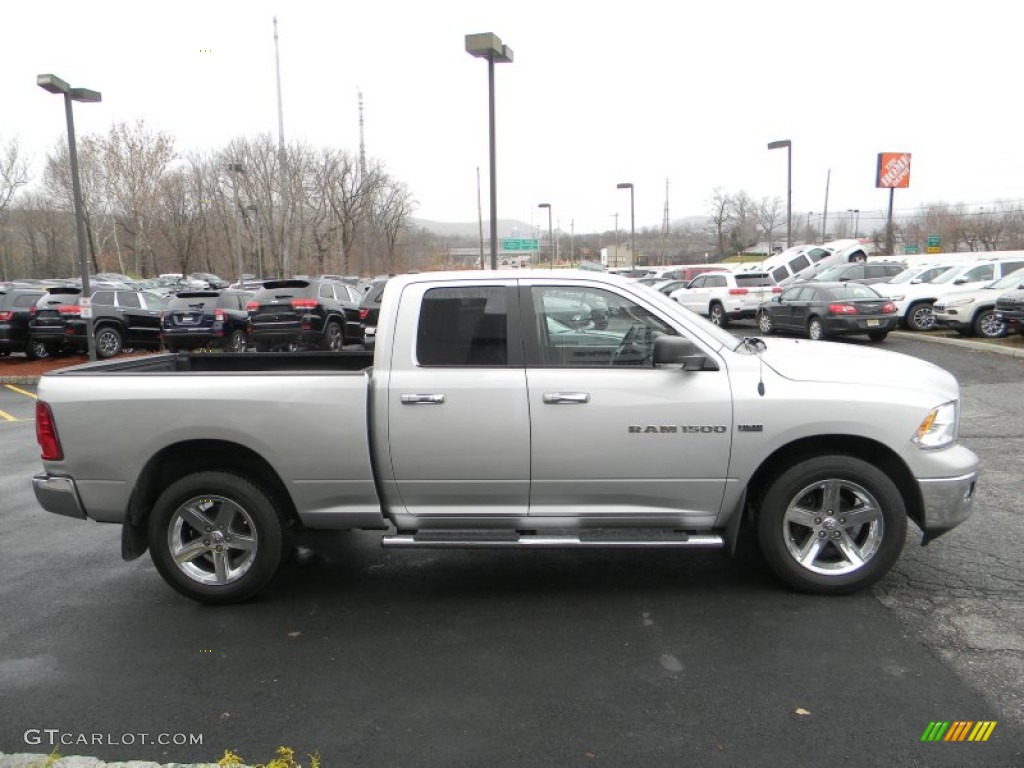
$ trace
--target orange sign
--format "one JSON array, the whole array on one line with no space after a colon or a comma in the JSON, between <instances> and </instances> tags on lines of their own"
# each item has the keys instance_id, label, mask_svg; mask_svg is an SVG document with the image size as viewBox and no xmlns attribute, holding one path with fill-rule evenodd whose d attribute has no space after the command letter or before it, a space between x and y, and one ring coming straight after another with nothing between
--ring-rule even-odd
<instances>
[{"instance_id":1,"label":"orange sign","mask_svg":"<svg viewBox=\"0 0 1024 768\"><path fill-rule=\"evenodd\" d=\"M876 188L909 188L910 178L911 153L878 153Z\"/></svg>"}]
</instances>

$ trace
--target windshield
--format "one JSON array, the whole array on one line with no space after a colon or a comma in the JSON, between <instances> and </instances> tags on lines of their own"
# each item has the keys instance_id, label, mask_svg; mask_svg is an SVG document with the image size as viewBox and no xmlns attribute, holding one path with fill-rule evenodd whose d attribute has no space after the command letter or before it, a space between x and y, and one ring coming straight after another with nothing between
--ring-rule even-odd
<instances>
[{"instance_id":1,"label":"windshield","mask_svg":"<svg viewBox=\"0 0 1024 768\"><path fill-rule=\"evenodd\" d=\"M994 289L1013 288L1024 281L1024 268L1021 268L999 279L988 284L986 287Z\"/></svg>"},{"instance_id":2,"label":"windshield","mask_svg":"<svg viewBox=\"0 0 1024 768\"><path fill-rule=\"evenodd\" d=\"M838 280L846 268L846 265L836 266L830 267L817 274L813 279L820 282L828 282Z\"/></svg>"},{"instance_id":3,"label":"windshield","mask_svg":"<svg viewBox=\"0 0 1024 768\"><path fill-rule=\"evenodd\" d=\"M945 284L951 282L964 271L964 267L960 265L948 267L937 276L925 281L934 284Z\"/></svg>"}]
</instances>

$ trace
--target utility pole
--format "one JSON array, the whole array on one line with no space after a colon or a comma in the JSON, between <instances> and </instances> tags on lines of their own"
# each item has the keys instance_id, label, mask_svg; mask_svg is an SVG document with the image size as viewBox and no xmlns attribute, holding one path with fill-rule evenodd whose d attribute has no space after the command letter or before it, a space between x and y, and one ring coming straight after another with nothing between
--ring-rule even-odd
<instances>
[{"instance_id":1,"label":"utility pole","mask_svg":"<svg viewBox=\"0 0 1024 768\"><path fill-rule=\"evenodd\" d=\"M482 270L486 268L485 264L484 243L482 216L481 186L480 183L480 169L478 165L476 169L477 183L478 213L480 252L480 267Z\"/></svg>"},{"instance_id":2,"label":"utility pole","mask_svg":"<svg viewBox=\"0 0 1024 768\"><path fill-rule=\"evenodd\" d=\"M662 230L662 241L661 264L665 266L666 260L667 241L670 228L669 207L669 179L666 179L665 186L665 199L663 219Z\"/></svg>"},{"instance_id":3,"label":"utility pole","mask_svg":"<svg viewBox=\"0 0 1024 768\"><path fill-rule=\"evenodd\" d=\"M282 227L281 225L282 241L281 259L282 267L282 277L288 277L291 270L289 240L290 240L288 203L289 199L288 191L289 177L284 132L283 109L277 24L277 18L273 16L278 115L279 141L278 145L279 163L282 178L281 189Z\"/></svg>"},{"instance_id":4,"label":"utility pole","mask_svg":"<svg viewBox=\"0 0 1024 768\"><path fill-rule=\"evenodd\" d=\"M822 232L821 239L823 243L825 242L827 227L828 199L829 193L831 169L829 168L827 173L827 177L825 195L824 208L822 216Z\"/></svg>"}]
</instances>

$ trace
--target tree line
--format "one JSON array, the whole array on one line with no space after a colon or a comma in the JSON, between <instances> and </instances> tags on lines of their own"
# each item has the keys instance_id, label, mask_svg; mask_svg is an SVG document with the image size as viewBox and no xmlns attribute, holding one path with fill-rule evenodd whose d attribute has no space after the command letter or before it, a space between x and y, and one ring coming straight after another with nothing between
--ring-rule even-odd
<instances>
[{"instance_id":1,"label":"tree line","mask_svg":"<svg viewBox=\"0 0 1024 768\"><path fill-rule=\"evenodd\" d=\"M389 176L382 163L341 150L293 143L282 150L269 135L235 139L223 148L206 153L179 154L172 136L139 123L115 123L107 133L80 136L77 145L88 255L92 272L118 272L144 278L163 273L211 272L236 278L244 274L266 277L294 274L372 274L401 271L414 256L407 237L414 200L405 184ZM67 140L58 140L46 155L39 178L30 178L30 165L16 138L7 140L0 149L0 279L77 275L73 196Z\"/></svg>"}]
</instances>

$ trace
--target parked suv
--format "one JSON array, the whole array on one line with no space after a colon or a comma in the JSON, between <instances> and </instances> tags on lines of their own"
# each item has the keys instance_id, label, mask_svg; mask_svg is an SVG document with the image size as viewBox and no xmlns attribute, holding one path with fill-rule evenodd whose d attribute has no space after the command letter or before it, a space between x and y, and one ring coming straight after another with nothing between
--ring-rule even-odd
<instances>
[{"instance_id":1,"label":"parked suv","mask_svg":"<svg viewBox=\"0 0 1024 768\"><path fill-rule=\"evenodd\" d=\"M1005 324L1007 331L1020 333L1024 336L1024 289L1006 292L996 300L995 310L997 319Z\"/></svg>"},{"instance_id":2,"label":"parked suv","mask_svg":"<svg viewBox=\"0 0 1024 768\"><path fill-rule=\"evenodd\" d=\"M160 331L164 346L170 353L182 349L219 348L232 352L244 352L248 346L249 315L246 305L255 296L253 292L234 290L218 291L196 291L182 292L170 301L160 316Z\"/></svg>"},{"instance_id":3,"label":"parked suv","mask_svg":"<svg viewBox=\"0 0 1024 768\"><path fill-rule=\"evenodd\" d=\"M266 280L263 287L247 305L250 315L251 339L258 351L318 348L325 350L340 350L345 344L362 342L362 332L359 321L358 292L349 285L331 280L305 279Z\"/></svg>"},{"instance_id":4,"label":"parked suv","mask_svg":"<svg viewBox=\"0 0 1024 768\"><path fill-rule=\"evenodd\" d=\"M72 286L53 286L39 298L34 307L30 308L29 333L29 343L26 349L26 355L32 359L58 354L67 350L68 346L65 324L68 317L77 316L80 311L79 303L82 293L81 288Z\"/></svg>"},{"instance_id":5,"label":"parked suv","mask_svg":"<svg viewBox=\"0 0 1024 768\"><path fill-rule=\"evenodd\" d=\"M160 312L167 304L168 300L166 296L150 291L100 289L92 294L92 319L97 357L107 359L131 348L160 349ZM64 330L67 344L78 351L83 352L87 349L87 321L80 315L80 306L66 311Z\"/></svg>"},{"instance_id":6,"label":"parked suv","mask_svg":"<svg viewBox=\"0 0 1024 768\"><path fill-rule=\"evenodd\" d=\"M773 294L782 292L768 272L706 273L695 278L685 287L673 292L670 297L686 308L705 316L718 326L725 327L731 320L754 318L761 303L771 298Z\"/></svg>"},{"instance_id":7,"label":"parked suv","mask_svg":"<svg viewBox=\"0 0 1024 768\"><path fill-rule=\"evenodd\" d=\"M29 333L29 322L32 310L40 298L44 295L43 291L36 289L17 288L12 285L8 287L0 287L0 356L6 356L14 352L24 352L28 355ZM45 356L45 348L39 347L34 356Z\"/></svg>"},{"instance_id":8,"label":"parked suv","mask_svg":"<svg viewBox=\"0 0 1024 768\"><path fill-rule=\"evenodd\" d=\"M859 262L829 267L814 275L811 280L815 282L850 282L864 284L873 284L887 282L905 270L905 264L893 261L889 262L876 261L874 262Z\"/></svg>"},{"instance_id":9,"label":"parked suv","mask_svg":"<svg viewBox=\"0 0 1024 768\"><path fill-rule=\"evenodd\" d=\"M954 291L936 301L933 306L933 315L935 326L950 328L963 335L973 335L990 338L999 338L1006 334L1006 324L999 316L996 309L998 299L1009 292L1024 289L1024 268L1015 271L998 280L987 283L980 288Z\"/></svg>"},{"instance_id":10,"label":"parked suv","mask_svg":"<svg viewBox=\"0 0 1024 768\"><path fill-rule=\"evenodd\" d=\"M368 350L372 350L375 345L376 328L382 296L389 278L380 278L372 281L367 288L359 304L359 317L364 336L363 347Z\"/></svg>"}]
</instances>

